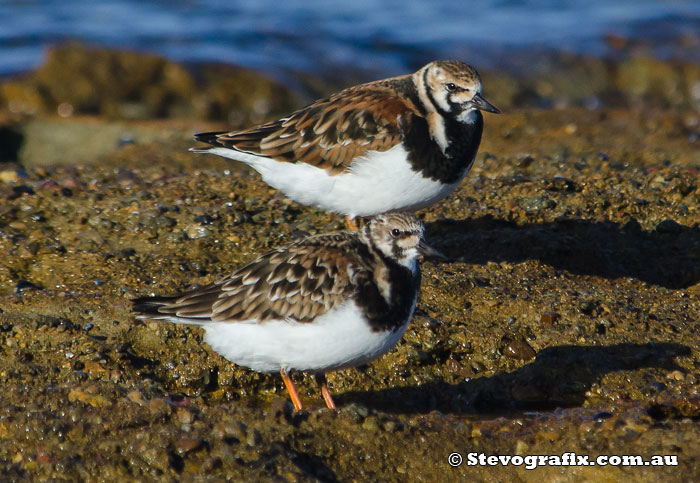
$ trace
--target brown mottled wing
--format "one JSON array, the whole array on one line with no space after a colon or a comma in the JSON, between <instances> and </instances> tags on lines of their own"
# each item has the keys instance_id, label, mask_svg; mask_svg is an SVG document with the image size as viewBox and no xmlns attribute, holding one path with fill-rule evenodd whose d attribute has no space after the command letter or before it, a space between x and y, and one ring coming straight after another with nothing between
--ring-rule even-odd
<instances>
[{"instance_id":1,"label":"brown mottled wing","mask_svg":"<svg viewBox=\"0 0 700 483\"><path fill-rule=\"evenodd\" d=\"M415 107L402 97L397 96L397 92L386 84L373 83L347 89L327 99L318 101L282 119L243 131L227 133L216 133L214 138L199 138L204 141L253 154L268 156L280 161L301 162L327 169L334 173L344 171L355 157L371 150L384 151L389 149L401 140L399 118L413 115Z\"/></svg>"},{"instance_id":2,"label":"brown mottled wing","mask_svg":"<svg viewBox=\"0 0 700 483\"><path fill-rule=\"evenodd\" d=\"M167 313L189 319L209 319L221 322L232 322L255 319L261 321L284 318L291 318L301 321L309 321L340 304L356 291L349 274L357 271L357 262L347 257L347 251L340 246L328 246L324 243L319 244L312 239L267 253L256 260L217 282L183 294L159 309L159 314ZM326 240L331 235L325 235Z\"/></svg>"}]
</instances>

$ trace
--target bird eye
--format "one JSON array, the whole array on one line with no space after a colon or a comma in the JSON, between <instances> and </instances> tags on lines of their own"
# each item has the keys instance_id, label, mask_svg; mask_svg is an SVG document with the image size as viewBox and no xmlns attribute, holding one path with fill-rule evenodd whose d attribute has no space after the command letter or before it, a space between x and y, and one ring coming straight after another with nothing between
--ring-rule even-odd
<instances>
[{"instance_id":1,"label":"bird eye","mask_svg":"<svg viewBox=\"0 0 700 483\"><path fill-rule=\"evenodd\" d=\"M453 92L456 90L457 86L453 83L447 83L446 85L445 83L445 87L449 92Z\"/></svg>"},{"instance_id":2,"label":"bird eye","mask_svg":"<svg viewBox=\"0 0 700 483\"><path fill-rule=\"evenodd\" d=\"M391 233L392 237L397 238L401 233L399 229L394 228L394 229L391 230Z\"/></svg>"}]
</instances>

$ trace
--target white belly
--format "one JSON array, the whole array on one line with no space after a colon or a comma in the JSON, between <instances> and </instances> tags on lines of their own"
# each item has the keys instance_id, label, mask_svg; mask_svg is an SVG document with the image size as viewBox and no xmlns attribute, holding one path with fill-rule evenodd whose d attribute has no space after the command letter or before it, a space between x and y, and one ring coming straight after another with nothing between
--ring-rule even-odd
<instances>
[{"instance_id":1,"label":"white belly","mask_svg":"<svg viewBox=\"0 0 700 483\"><path fill-rule=\"evenodd\" d=\"M202 324L206 332L205 341L218 353L234 363L262 372L284 370L318 371L323 372L361 365L375 359L392 348L402 336L411 317L395 332L373 332L365 322L362 314L353 301L348 303L308 324L289 320L275 320L263 322L206 323Z\"/></svg>"},{"instance_id":2,"label":"white belly","mask_svg":"<svg viewBox=\"0 0 700 483\"><path fill-rule=\"evenodd\" d=\"M421 173L413 170L407 160L407 152L400 144L385 152L370 151L366 156L356 159L347 171L340 174L330 175L325 170L301 163L280 162L225 148L212 148L209 152L247 163L259 172L268 184L281 191L288 197L300 203L315 206L324 210L351 216L369 216L391 211L413 211L429 206L447 196L457 187L468 170L465 171L457 182L445 185L423 177Z\"/></svg>"}]
</instances>

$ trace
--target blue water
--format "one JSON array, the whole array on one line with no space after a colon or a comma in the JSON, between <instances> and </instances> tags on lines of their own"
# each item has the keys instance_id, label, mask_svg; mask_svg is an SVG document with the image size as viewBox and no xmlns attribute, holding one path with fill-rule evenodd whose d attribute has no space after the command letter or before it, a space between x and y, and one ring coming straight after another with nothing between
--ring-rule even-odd
<instances>
[{"instance_id":1,"label":"blue water","mask_svg":"<svg viewBox=\"0 0 700 483\"><path fill-rule=\"evenodd\" d=\"M476 64L498 67L508 53L547 50L602 55L610 51L604 39L609 34L646 40L651 46L653 54L663 56L681 55L700 61L700 1L664 0L382 0L325 1L313 0L154 0L148 1L126 0L0 0L0 75L30 70L41 64L46 46L66 40L80 40L96 45L157 53L178 61L211 61L237 64L276 74L293 71L304 72L360 71L378 75L398 73L432 58L461 58ZM679 38L685 38L685 50L677 48Z\"/></svg>"}]
</instances>

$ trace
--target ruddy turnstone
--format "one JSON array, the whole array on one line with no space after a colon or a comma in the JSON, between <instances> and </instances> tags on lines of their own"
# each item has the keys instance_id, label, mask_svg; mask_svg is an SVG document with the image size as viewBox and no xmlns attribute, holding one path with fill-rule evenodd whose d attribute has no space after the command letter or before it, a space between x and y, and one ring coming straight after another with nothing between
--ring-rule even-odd
<instances>
[{"instance_id":1,"label":"ruddy turnstone","mask_svg":"<svg viewBox=\"0 0 700 483\"><path fill-rule=\"evenodd\" d=\"M417 261L418 255L441 256L423 241L423 225L416 217L404 213L389 213L372 218L360 231L346 231L312 236L273 250L212 284L171 296L142 297L132 300L137 319L161 320L202 326L206 332L205 341L218 353L230 361L260 372L280 371L295 408L301 410L301 402L289 375L291 371L314 371L327 407L335 407L325 381L325 372L365 364L390 350L403 335L415 308L421 277Z\"/></svg>"},{"instance_id":2,"label":"ruddy turnstone","mask_svg":"<svg viewBox=\"0 0 700 483\"><path fill-rule=\"evenodd\" d=\"M349 226L355 216L369 216L392 211L412 211L426 207L449 195L459 184L471 167L480 143L483 127L481 110L494 113L500 112L481 95L482 86L480 76L472 66L459 61L433 61L413 74L376 81L348 88L325 99L319 100L281 119L242 131L199 133L194 138L214 146L189 150L198 153L211 153L246 163L260 173L264 181L295 201L347 216Z\"/></svg>"}]
</instances>

